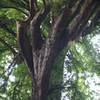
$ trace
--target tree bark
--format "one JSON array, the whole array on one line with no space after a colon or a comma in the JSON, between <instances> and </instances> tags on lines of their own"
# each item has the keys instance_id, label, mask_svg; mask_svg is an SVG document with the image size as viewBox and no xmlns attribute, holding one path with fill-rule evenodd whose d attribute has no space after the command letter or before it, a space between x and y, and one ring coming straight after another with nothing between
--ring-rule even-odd
<instances>
[{"instance_id":1,"label":"tree bark","mask_svg":"<svg viewBox=\"0 0 100 100\"><path fill-rule=\"evenodd\" d=\"M48 80L46 79L44 79L44 81L37 80L33 80L32 93L32 100L48 100L48 91L49 87Z\"/></svg>"}]
</instances>

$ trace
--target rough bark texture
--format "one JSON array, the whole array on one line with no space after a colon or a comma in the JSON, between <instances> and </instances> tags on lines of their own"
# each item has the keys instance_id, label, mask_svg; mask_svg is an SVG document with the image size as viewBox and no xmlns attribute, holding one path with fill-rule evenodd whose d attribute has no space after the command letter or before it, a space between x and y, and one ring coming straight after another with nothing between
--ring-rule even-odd
<instances>
[{"instance_id":1,"label":"rough bark texture","mask_svg":"<svg viewBox=\"0 0 100 100\"><path fill-rule=\"evenodd\" d=\"M23 21L17 23L17 36L21 51L22 51L24 57L29 69L30 73L32 77L32 83L33 81L32 88L32 100L46 100L48 99L49 87L49 83L50 75L52 70L52 66L56 58L59 54L64 48L66 45L67 47L68 42L72 40L76 40L78 37L83 36L84 30L86 27L87 29L88 21L91 20L91 23L95 24L95 23L99 18L100 17L96 17L100 15L99 6L99 2L95 0L74 0L77 2L70 1L68 6L63 7L63 8L59 16L57 18L56 16L55 22L50 29L49 35L47 39L43 40L42 34L41 31L40 26L44 20L48 15L50 11L50 2L47 0L43 0L44 5L44 9L37 12L36 11L35 6L37 1L35 0L29 0L29 4L30 10L29 18L25 21L21 22ZM27 36L29 29L31 33L31 37L27 38L29 37ZM90 28L91 26L92 25L88 26ZM95 10L95 15L94 13Z\"/></svg>"}]
</instances>

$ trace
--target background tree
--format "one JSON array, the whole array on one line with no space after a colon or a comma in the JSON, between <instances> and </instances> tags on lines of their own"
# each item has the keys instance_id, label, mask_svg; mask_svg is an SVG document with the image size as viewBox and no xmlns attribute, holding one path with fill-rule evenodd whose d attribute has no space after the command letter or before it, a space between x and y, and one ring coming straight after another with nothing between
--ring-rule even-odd
<instances>
[{"instance_id":1,"label":"background tree","mask_svg":"<svg viewBox=\"0 0 100 100\"><path fill-rule=\"evenodd\" d=\"M53 1L45 0L38 0L40 1L34 0L21 0L17 1L13 0L12 1L8 0L2 0L0 4L1 10L0 26L5 33L6 35L1 36L0 42L5 46L2 49L4 55L4 50L8 49L11 50L5 53L12 54L13 60L9 66L8 69L15 66L17 64L21 64L24 60L27 65L29 71L32 78L32 100L47 100L49 93L53 90L50 86L50 78L54 63L55 60L63 49L69 45L67 44L71 41L75 41L79 39L79 37L82 37L91 32L94 27L97 23L99 19L100 15L100 10L99 6L100 2L96 0L88 0L90 1L84 0L75 0L73 3L72 0L65 1L63 0L61 1L57 0L59 1L51 0ZM19 79L14 88L15 89L20 84L21 84ZM19 46L20 47L16 46L16 36ZM9 76L12 70L10 70L6 78ZM17 26L15 26L15 23L17 23Z\"/></svg>"}]
</instances>

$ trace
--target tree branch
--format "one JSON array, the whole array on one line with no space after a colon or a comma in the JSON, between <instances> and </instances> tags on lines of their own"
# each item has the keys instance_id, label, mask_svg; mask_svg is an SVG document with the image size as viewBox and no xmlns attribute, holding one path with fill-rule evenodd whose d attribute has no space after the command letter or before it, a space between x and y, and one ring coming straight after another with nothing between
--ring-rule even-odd
<instances>
[{"instance_id":1,"label":"tree branch","mask_svg":"<svg viewBox=\"0 0 100 100\"><path fill-rule=\"evenodd\" d=\"M34 16L36 11L35 10L35 4L36 0L29 0L30 13L29 19L27 19L31 21L32 20Z\"/></svg>"},{"instance_id":2,"label":"tree branch","mask_svg":"<svg viewBox=\"0 0 100 100\"><path fill-rule=\"evenodd\" d=\"M13 58L13 60L7 68L2 74L3 75L7 72L9 73L6 75L10 75L12 71L12 69L17 63L16 62L19 55L15 54L17 55Z\"/></svg>"},{"instance_id":3,"label":"tree branch","mask_svg":"<svg viewBox=\"0 0 100 100\"><path fill-rule=\"evenodd\" d=\"M97 5L97 2L92 1L87 3L86 1L87 5L85 5L84 9L83 7L83 12L79 14L76 18L76 23L73 28L72 27L69 33L69 38L70 40L74 40L78 37L80 36L82 30L85 26L92 15L96 9ZM86 11L87 11L87 12L86 13Z\"/></svg>"},{"instance_id":4,"label":"tree branch","mask_svg":"<svg viewBox=\"0 0 100 100\"><path fill-rule=\"evenodd\" d=\"M32 21L33 25L35 26L35 25L39 27L40 27L41 24L47 16L50 11L50 3L47 1L45 1L44 6L45 6L44 9L39 11L34 17Z\"/></svg>"},{"instance_id":5,"label":"tree branch","mask_svg":"<svg viewBox=\"0 0 100 100\"><path fill-rule=\"evenodd\" d=\"M7 68L1 75L2 78L4 74L5 75L7 72L7 77L5 82L4 80L4 82L0 87L0 89L5 86L7 85L9 77L11 74L15 65L18 64L16 62L19 55L16 55L13 59L13 60Z\"/></svg>"},{"instance_id":6,"label":"tree branch","mask_svg":"<svg viewBox=\"0 0 100 100\"><path fill-rule=\"evenodd\" d=\"M40 50L42 46L42 45L44 42L42 35L42 30L41 32L40 26L47 16L50 11L50 5L48 1L45 1L44 4L45 8L44 6L44 9L43 9L38 12L37 13L34 17L31 22L31 27L32 31L31 29L32 33L33 46L33 50L36 50L34 51L39 50Z\"/></svg>"},{"instance_id":7,"label":"tree branch","mask_svg":"<svg viewBox=\"0 0 100 100\"><path fill-rule=\"evenodd\" d=\"M87 24L84 28L81 33L82 37L86 36L88 34L93 31L94 27L94 25L95 27L100 18L100 10L99 8L96 12L95 16L90 20L92 22L88 23ZM99 10L99 11L98 12L98 10Z\"/></svg>"},{"instance_id":8,"label":"tree branch","mask_svg":"<svg viewBox=\"0 0 100 100\"><path fill-rule=\"evenodd\" d=\"M33 58L32 49L29 39L27 35L28 29L29 31L28 24L25 22L19 21L21 22L17 22L17 38L19 45L20 48L23 55L28 66L29 70L31 73L32 76L34 72L33 65Z\"/></svg>"},{"instance_id":9,"label":"tree branch","mask_svg":"<svg viewBox=\"0 0 100 100\"><path fill-rule=\"evenodd\" d=\"M74 18L77 15L77 13L79 13L80 10L82 5L83 5L84 1L82 0L80 2L78 2L76 7L72 7L72 9L70 8L70 9L68 7L65 7L62 9L62 12L61 14L56 21L53 27L55 28L53 30L55 30L54 32L52 32L52 35L53 37L60 37L61 38L61 34L63 36L64 34L67 34L66 36L66 40L68 35L68 32L67 33L65 31L67 28L69 24ZM72 10L74 8L75 9L73 13ZM55 33L55 36L54 36ZM63 34L63 33L65 33Z\"/></svg>"},{"instance_id":10,"label":"tree branch","mask_svg":"<svg viewBox=\"0 0 100 100\"><path fill-rule=\"evenodd\" d=\"M53 34L54 35L55 33L55 37L60 36L58 35L62 34L63 30L64 31L69 20L69 18L71 14L72 13L70 9L66 7L65 6L62 10L62 12L60 16L59 16L55 22L55 23L52 30L54 30L56 31L53 31L52 35Z\"/></svg>"}]
</instances>

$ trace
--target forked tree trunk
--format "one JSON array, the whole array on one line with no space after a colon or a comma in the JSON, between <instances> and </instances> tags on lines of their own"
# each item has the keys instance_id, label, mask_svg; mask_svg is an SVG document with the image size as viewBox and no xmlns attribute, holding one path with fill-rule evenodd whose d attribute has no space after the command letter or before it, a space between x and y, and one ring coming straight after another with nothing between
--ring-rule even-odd
<instances>
[{"instance_id":1,"label":"forked tree trunk","mask_svg":"<svg viewBox=\"0 0 100 100\"><path fill-rule=\"evenodd\" d=\"M28 20L26 21L22 21L17 23L17 38L20 46L21 52L22 52L27 64L29 69L31 73L33 85L32 88L32 100L48 100L49 85L49 81L53 63L54 63L54 61L59 54L64 48L68 43L70 41L75 40L80 36L84 35L84 30L89 27L88 24L89 19L93 25L99 18L98 14L99 15L98 2L94 0L84 0L84 2L78 0L78 2L73 2L73 6L69 5L69 9L68 6L63 7L61 14L56 18L52 26L53 27L48 27L50 31L47 39L44 40L42 36L41 35L42 33L40 27L44 21L50 11L50 8L48 0L42 0L46 2L44 2L44 7L43 11L39 10L41 11L34 13L34 8L35 0L29 0L30 4L30 16ZM31 33L31 38L29 39L27 35L29 33ZM27 31L31 28L30 32ZM95 10L95 14L94 16L94 12Z\"/></svg>"},{"instance_id":2,"label":"forked tree trunk","mask_svg":"<svg viewBox=\"0 0 100 100\"><path fill-rule=\"evenodd\" d=\"M33 81L32 79L33 84L32 89L32 100L48 100L49 90L49 85L51 84L49 84L51 72L52 71L52 67L57 56L67 43L63 43L59 48L59 43L60 42L56 43L56 47L55 45L52 45L51 40L52 39L48 39L45 43L46 44L42 46L41 50L37 52L37 51L33 49L33 54L34 58L33 56L34 68L34 75L32 75L33 77L32 76Z\"/></svg>"}]
</instances>

